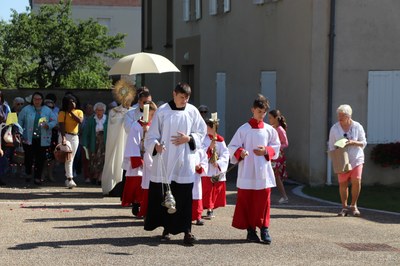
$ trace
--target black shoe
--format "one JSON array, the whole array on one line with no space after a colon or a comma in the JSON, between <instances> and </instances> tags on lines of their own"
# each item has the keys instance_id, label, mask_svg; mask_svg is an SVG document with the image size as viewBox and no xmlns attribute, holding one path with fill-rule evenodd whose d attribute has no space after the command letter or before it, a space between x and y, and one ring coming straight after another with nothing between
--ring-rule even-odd
<instances>
[{"instance_id":1,"label":"black shoe","mask_svg":"<svg viewBox=\"0 0 400 266\"><path fill-rule=\"evenodd\" d=\"M202 219L198 219L198 221L197 219L195 225L201 226L204 225L204 221Z\"/></svg>"},{"instance_id":2,"label":"black shoe","mask_svg":"<svg viewBox=\"0 0 400 266\"><path fill-rule=\"evenodd\" d=\"M185 233L184 240L184 244L186 245L193 246L195 241L197 240L195 236L191 233Z\"/></svg>"},{"instance_id":3,"label":"black shoe","mask_svg":"<svg viewBox=\"0 0 400 266\"><path fill-rule=\"evenodd\" d=\"M209 211L207 211L207 214L205 218L209 220L210 220L215 217L213 213L213 210Z\"/></svg>"},{"instance_id":4,"label":"black shoe","mask_svg":"<svg viewBox=\"0 0 400 266\"><path fill-rule=\"evenodd\" d=\"M161 241L169 241L171 238L169 233L164 229L161 237Z\"/></svg>"},{"instance_id":5,"label":"black shoe","mask_svg":"<svg viewBox=\"0 0 400 266\"><path fill-rule=\"evenodd\" d=\"M138 203L133 203L132 206L132 213L134 216L138 216L137 215L139 212L140 204Z\"/></svg>"},{"instance_id":6,"label":"black shoe","mask_svg":"<svg viewBox=\"0 0 400 266\"><path fill-rule=\"evenodd\" d=\"M246 240L250 242L258 242L256 243L260 242L260 238L259 238L255 229L247 229L247 236Z\"/></svg>"},{"instance_id":7,"label":"black shoe","mask_svg":"<svg viewBox=\"0 0 400 266\"><path fill-rule=\"evenodd\" d=\"M261 237L261 241L266 244L271 244L272 240L271 236L269 234L269 229L266 227L262 227L260 233Z\"/></svg>"},{"instance_id":8,"label":"black shoe","mask_svg":"<svg viewBox=\"0 0 400 266\"><path fill-rule=\"evenodd\" d=\"M1 179L0 182L0 186L5 186L7 184L5 183L4 183Z\"/></svg>"},{"instance_id":9,"label":"black shoe","mask_svg":"<svg viewBox=\"0 0 400 266\"><path fill-rule=\"evenodd\" d=\"M42 185L42 180L40 179L34 179L34 184L37 185Z\"/></svg>"}]
</instances>

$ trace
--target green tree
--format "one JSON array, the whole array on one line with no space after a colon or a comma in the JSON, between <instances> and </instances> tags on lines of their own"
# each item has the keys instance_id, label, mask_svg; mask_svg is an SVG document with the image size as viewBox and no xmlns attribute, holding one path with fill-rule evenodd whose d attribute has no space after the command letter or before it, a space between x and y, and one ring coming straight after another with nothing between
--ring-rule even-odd
<instances>
[{"instance_id":1,"label":"green tree","mask_svg":"<svg viewBox=\"0 0 400 266\"><path fill-rule=\"evenodd\" d=\"M92 19L75 22L71 17L71 0L61 1L56 5L43 5L37 13L18 13L14 10L10 23L0 21L0 86L9 87L68 88L101 88L109 87L111 82L107 74L108 68L105 62L105 58L116 58L121 56L112 51L124 45L123 41L125 34L119 34L112 36L108 35L107 27L101 25Z\"/></svg>"}]
</instances>

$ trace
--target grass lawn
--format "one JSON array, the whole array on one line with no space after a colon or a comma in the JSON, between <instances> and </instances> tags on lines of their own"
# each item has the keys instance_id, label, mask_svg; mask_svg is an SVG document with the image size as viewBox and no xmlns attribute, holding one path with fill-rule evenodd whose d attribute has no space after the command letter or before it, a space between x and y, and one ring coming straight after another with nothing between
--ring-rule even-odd
<instances>
[{"instance_id":1,"label":"grass lawn","mask_svg":"<svg viewBox=\"0 0 400 266\"><path fill-rule=\"evenodd\" d=\"M361 190L360 196L358 202L358 206L368 208L389 211L396 212L400 213L400 187L373 186L364 186ZM340 199L338 186L331 185L333 186L313 187L308 186L303 188L303 193L315 197L334 202L340 203ZM350 205L351 202L349 198L348 204Z\"/></svg>"}]
</instances>

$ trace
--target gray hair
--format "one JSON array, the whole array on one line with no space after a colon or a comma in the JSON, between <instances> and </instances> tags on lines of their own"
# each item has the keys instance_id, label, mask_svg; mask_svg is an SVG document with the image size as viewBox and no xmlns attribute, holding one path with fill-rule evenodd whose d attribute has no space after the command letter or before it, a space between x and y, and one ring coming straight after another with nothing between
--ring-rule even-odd
<instances>
[{"instance_id":1,"label":"gray hair","mask_svg":"<svg viewBox=\"0 0 400 266\"><path fill-rule=\"evenodd\" d=\"M101 108L105 111L106 111L106 105L105 104L101 102L98 102L94 105L93 110L96 111L96 109L100 107Z\"/></svg>"},{"instance_id":2,"label":"gray hair","mask_svg":"<svg viewBox=\"0 0 400 266\"><path fill-rule=\"evenodd\" d=\"M340 105L337 109L336 112L338 113L336 114L343 113L348 116L351 117L352 113L352 109L350 105L346 104L342 104L344 105Z\"/></svg>"},{"instance_id":3,"label":"gray hair","mask_svg":"<svg viewBox=\"0 0 400 266\"><path fill-rule=\"evenodd\" d=\"M13 101L14 105L16 103L25 103L25 100L21 97L15 97Z\"/></svg>"}]
</instances>

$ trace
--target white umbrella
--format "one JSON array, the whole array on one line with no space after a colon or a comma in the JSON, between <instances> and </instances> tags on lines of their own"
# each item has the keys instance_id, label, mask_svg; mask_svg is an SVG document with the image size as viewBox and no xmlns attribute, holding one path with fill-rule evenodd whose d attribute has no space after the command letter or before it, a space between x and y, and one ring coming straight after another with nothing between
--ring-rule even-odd
<instances>
[{"instance_id":1,"label":"white umbrella","mask_svg":"<svg viewBox=\"0 0 400 266\"><path fill-rule=\"evenodd\" d=\"M149 73L153 73L176 72L181 72L171 61L161 55L150 53L141 52L126 56L118 60L113 66L108 73L110 75L127 75Z\"/></svg>"}]
</instances>

